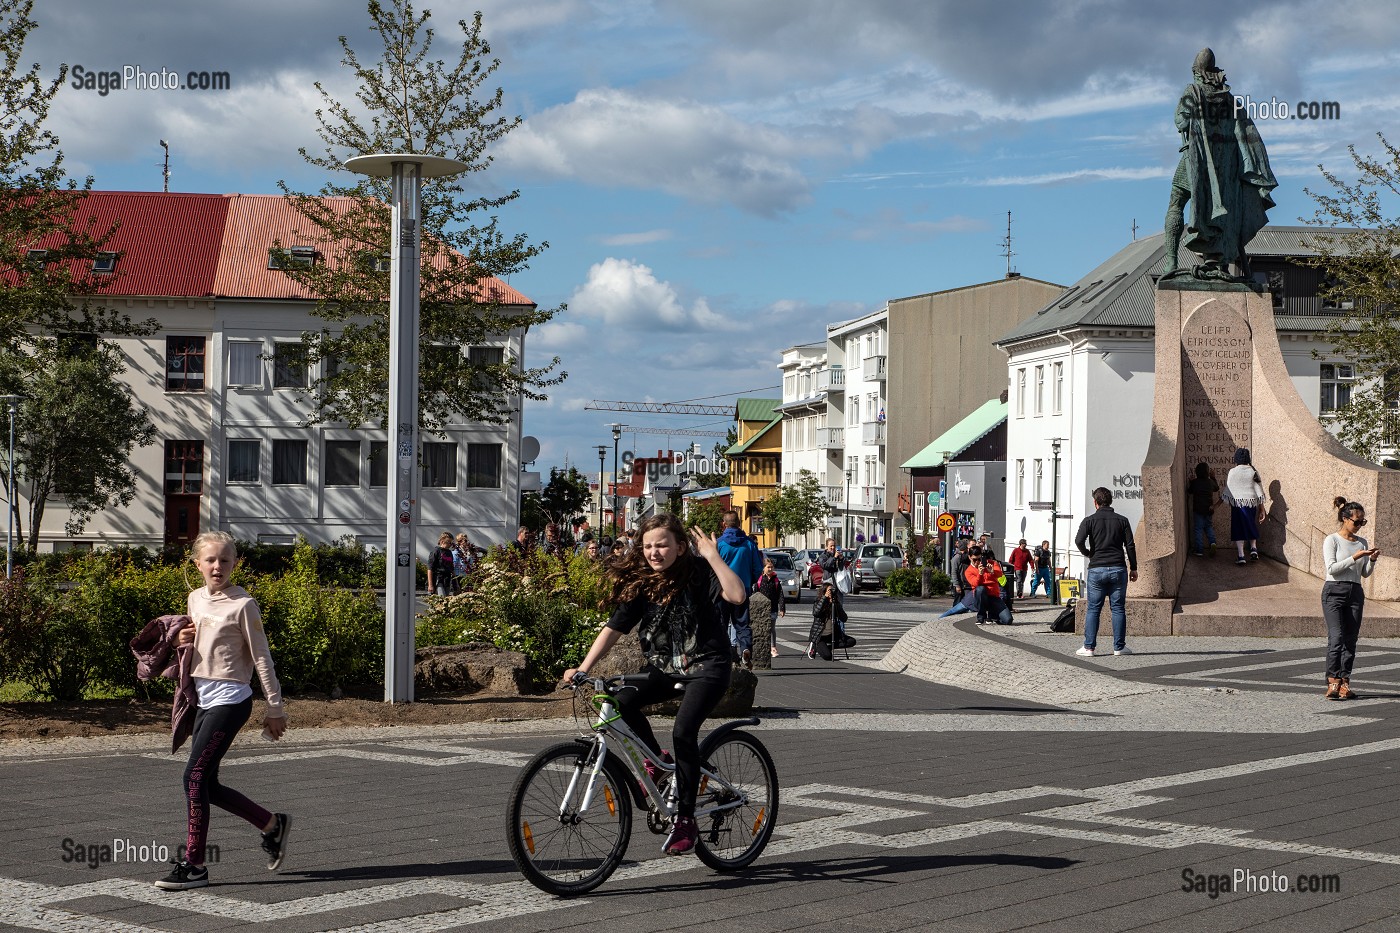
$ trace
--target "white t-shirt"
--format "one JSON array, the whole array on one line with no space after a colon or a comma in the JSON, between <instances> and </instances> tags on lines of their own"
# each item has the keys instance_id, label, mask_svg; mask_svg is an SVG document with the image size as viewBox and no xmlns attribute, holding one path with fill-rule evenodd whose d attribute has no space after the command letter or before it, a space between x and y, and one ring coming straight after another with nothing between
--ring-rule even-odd
<instances>
[{"instance_id":1,"label":"white t-shirt","mask_svg":"<svg viewBox=\"0 0 1400 933\"><path fill-rule=\"evenodd\" d=\"M197 695L197 704L199 708L204 709L225 705L234 705L252 696L252 690L249 683L195 677L194 681Z\"/></svg>"}]
</instances>

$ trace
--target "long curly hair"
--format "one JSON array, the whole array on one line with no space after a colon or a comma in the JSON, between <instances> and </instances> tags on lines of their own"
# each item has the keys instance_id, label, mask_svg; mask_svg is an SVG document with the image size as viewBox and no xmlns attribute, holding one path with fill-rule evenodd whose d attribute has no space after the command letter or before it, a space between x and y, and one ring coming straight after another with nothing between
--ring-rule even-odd
<instances>
[{"instance_id":1,"label":"long curly hair","mask_svg":"<svg viewBox=\"0 0 1400 933\"><path fill-rule=\"evenodd\" d=\"M609 596L604 605L621 605L642 596L652 603L666 603L689 584L694 564L689 558L692 553L689 540L684 527L674 515L663 513L645 518L639 526L635 545L620 556L615 554L606 565L605 574L609 584ZM643 555L642 541L647 533L658 528L670 532L678 544L678 557L665 571L654 571Z\"/></svg>"}]
</instances>

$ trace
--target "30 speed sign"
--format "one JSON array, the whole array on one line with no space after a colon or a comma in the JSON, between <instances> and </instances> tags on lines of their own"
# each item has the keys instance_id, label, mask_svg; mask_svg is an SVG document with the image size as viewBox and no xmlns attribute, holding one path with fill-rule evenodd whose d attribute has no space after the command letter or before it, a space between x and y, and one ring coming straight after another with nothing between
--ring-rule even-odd
<instances>
[{"instance_id":1,"label":"30 speed sign","mask_svg":"<svg viewBox=\"0 0 1400 933\"><path fill-rule=\"evenodd\" d=\"M954 528L956 523L953 514L945 512L938 515L936 522L936 526L939 532L946 533L951 532Z\"/></svg>"}]
</instances>

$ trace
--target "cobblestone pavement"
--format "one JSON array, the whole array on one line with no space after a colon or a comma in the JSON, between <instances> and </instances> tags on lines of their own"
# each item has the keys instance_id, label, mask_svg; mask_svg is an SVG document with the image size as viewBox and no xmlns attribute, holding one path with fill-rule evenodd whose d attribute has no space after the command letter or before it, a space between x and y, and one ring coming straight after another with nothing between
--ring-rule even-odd
<instances>
[{"instance_id":1,"label":"cobblestone pavement","mask_svg":"<svg viewBox=\"0 0 1400 933\"><path fill-rule=\"evenodd\" d=\"M782 654L760 680L761 737L774 754L783 782L778 831L764 856L745 873L718 876L691 858L660 858L657 838L638 825L625 865L604 888L573 902L547 897L519 878L504 843L504 804L514 775L532 752L575 730L572 721L406 729L306 730L275 747L241 738L225 763L224 781L296 819L289 860L278 876L266 873L253 830L215 810L210 887L190 892L157 892L149 882L164 872L147 849L179 842L183 760L161 753L161 736L0 745L0 928L55 931L215 931L671 930L704 923L729 931L1060 930L1392 931L1400 928L1400 726L1393 715L1400 647L1364 642L1356 671L1369 699L1327 704L1317 688L1321 640L1132 639L1133 657L1073 658L1075 638L1045 632L1051 610L1026 603L1011 628L930 622L932 604L863 594L847 604L858 645L850 662L812 662L796 651L811 616L793 611L779 627ZM100 847L121 839L123 860L102 863ZM98 845L95 868L73 855Z\"/></svg>"}]
</instances>

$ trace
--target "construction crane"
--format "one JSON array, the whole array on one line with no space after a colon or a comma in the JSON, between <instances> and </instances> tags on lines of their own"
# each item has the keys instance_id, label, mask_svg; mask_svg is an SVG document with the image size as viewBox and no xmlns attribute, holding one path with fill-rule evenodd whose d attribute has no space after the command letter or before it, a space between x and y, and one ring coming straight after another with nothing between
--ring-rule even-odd
<instances>
[{"instance_id":1,"label":"construction crane","mask_svg":"<svg viewBox=\"0 0 1400 933\"><path fill-rule=\"evenodd\" d=\"M592 410L697 415L715 415L732 417L735 410L735 405L711 405L661 402L637 402L594 400L584 406L585 410Z\"/></svg>"},{"instance_id":2,"label":"construction crane","mask_svg":"<svg viewBox=\"0 0 1400 933\"><path fill-rule=\"evenodd\" d=\"M686 436L723 438L727 436L727 432L667 427L642 427L624 424L620 429L625 433L656 436Z\"/></svg>"}]
</instances>

